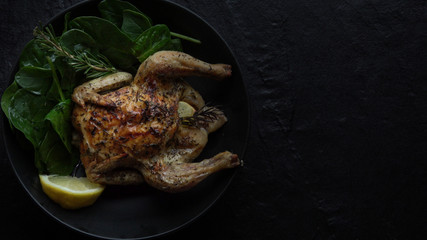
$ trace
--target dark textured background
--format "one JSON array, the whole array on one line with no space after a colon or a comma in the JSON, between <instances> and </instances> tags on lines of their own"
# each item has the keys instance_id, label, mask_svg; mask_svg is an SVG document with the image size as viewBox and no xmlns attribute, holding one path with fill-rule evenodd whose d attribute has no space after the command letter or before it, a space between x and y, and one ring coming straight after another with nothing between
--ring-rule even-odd
<instances>
[{"instance_id":1,"label":"dark textured background","mask_svg":"<svg viewBox=\"0 0 427 240\"><path fill-rule=\"evenodd\" d=\"M198 14L214 27L231 47L240 63L252 106L251 134L244 167L240 169L226 193L205 215L189 226L166 238L205 239L307 239L427 239L427 233L427 20L427 9L425 0L394 0L316 1L312 0L218 1L173 0ZM82 235L68 229L47 216L26 194L15 177L1 144L0 180L1 184L0 213L4 222L0 226L0 235L19 239L51 236L60 239L83 239ZM5 89L11 71L25 43L32 38L31 31L40 20L43 24L56 14L80 0L1 0L0 5L0 39L1 93Z\"/></svg>"}]
</instances>

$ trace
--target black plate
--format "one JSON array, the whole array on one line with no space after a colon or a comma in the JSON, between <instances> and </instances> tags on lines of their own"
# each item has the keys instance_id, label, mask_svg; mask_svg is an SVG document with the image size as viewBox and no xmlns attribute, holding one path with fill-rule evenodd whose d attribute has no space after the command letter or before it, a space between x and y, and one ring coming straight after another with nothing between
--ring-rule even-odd
<instances>
[{"instance_id":1,"label":"black plate","mask_svg":"<svg viewBox=\"0 0 427 240\"><path fill-rule=\"evenodd\" d=\"M208 209L221 195L230 183L237 169L226 170L214 174L192 189L186 192L177 194L169 194L158 191L147 186L131 187L115 187L109 186L93 206L73 211L64 210L48 198L42 191L38 177L38 173L33 163L32 150L23 150L17 138L10 129L6 118L3 114L4 140L10 161L18 178L28 193L40 207L55 219L73 229L89 235L103 238L142 239L166 234L180 228L196 219ZM248 133L249 117L248 104L246 92L238 64L229 47L213 28L194 13L176 4L163 1L149 0L145 1L129 1L152 18L154 23L165 23L173 31L197 38L203 41L201 45L184 42L184 51L205 61L215 63L219 62L231 64L233 68L233 76L228 80L221 82L215 82L211 80L194 78L188 80L200 92L206 101L216 105L221 105L230 121L221 130L210 135L208 144L199 159L209 157L221 151L228 150L238 154L243 159ZM62 29L65 12L72 11L72 18L84 15L98 15L97 5L99 1L87 1L74 6L59 14L50 21L57 29ZM15 70L11 75L10 84L19 65L15 64Z\"/></svg>"}]
</instances>

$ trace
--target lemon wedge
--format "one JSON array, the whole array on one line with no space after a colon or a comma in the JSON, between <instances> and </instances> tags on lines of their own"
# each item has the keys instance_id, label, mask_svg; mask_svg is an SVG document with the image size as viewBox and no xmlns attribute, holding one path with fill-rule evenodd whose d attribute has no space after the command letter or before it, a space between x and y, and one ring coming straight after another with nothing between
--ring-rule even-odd
<instances>
[{"instance_id":1,"label":"lemon wedge","mask_svg":"<svg viewBox=\"0 0 427 240\"><path fill-rule=\"evenodd\" d=\"M90 182L87 178L80 178L68 176L48 175L39 175L40 180L43 191L48 195L48 197L61 206L66 209L76 209L92 205L102 193L105 187L105 186L95 183Z\"/></svg>"},{"instance_id":2,"label":"lemon wedge","mask_svg":"<svg viewBox=\"0 0 427 240\"><path fill-rule=\"evenodd\" d=\"M179 117L183 118L184 117L189 117L193 116L196 110L189 104L185 102L181 101L180 100L178 107L178 113Z\"/></svg>"}]
</instances>

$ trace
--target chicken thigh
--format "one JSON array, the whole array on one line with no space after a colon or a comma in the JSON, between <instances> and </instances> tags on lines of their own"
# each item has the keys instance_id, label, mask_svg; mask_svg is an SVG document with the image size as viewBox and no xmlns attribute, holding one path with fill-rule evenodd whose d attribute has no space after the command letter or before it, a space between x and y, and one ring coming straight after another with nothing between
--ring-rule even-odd
<instances>
[{"instance_id":1,"label":"chicken thigh","mask_svg":"<svg viewBox=\"0 0 427 240\"><path fill-rule=\"evenodd\" d=\"M189 189L217 170L239 166L240 162L237 155L226 151L199 162L192 162L202 151L208 140L208 134L220 128L227 120L224 114L218 109L206 106L200 94L180 78L187 76L200 76L220 80L231 76L231 66L223 64L209 64L181 52L169 51L161 51L151 56L141 64L133 81L131 74L119 73L87 82L75 88L72 98L76 104L72 116L73 127L80 133L80 155L88 179L96 183L118 185L139 184L145 182L158 189L169 192L177 192ZM195 116L184 119L179 118L178 107L180 101L184 101L194 107L196 111Z\"/></svg>"}]
</instances>

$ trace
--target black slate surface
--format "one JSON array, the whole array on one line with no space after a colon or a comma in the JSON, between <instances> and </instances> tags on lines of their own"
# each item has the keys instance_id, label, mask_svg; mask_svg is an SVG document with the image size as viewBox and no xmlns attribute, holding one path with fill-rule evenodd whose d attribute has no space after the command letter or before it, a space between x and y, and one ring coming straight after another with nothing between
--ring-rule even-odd
<instances>
[{"instance_id":1,"label":"black slate surface","mask_svg":"<svg viewBox=\"0 0 427 240\"><path fill-rule=\"evenodd\" d=\"M256 1L217 1L173 0L200 15L220 33L233 50L240 63L252 106L251 133L244 166L240 169L226 193L206 214L186 228L164 238L212 239L427 239L427 61L426 57L427 35L427 10L425 1L378 1L368 0L346 1L278 0ZM26 194L15 177L1 143L1 158L0 175L1 189L0 208L3 222L0 226L1 239L13 239L54 237L60 239L85 239L82 235L72 231L47 216ZM2 0L0 4L0 39L1 93L6 87L10 73L25 43L32 38L31 31L39 21L43 23L60 11L80 1L76 0L48 1Z\"/></svg>"}]
</instances>

